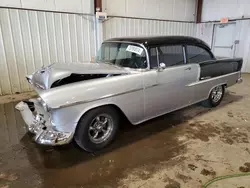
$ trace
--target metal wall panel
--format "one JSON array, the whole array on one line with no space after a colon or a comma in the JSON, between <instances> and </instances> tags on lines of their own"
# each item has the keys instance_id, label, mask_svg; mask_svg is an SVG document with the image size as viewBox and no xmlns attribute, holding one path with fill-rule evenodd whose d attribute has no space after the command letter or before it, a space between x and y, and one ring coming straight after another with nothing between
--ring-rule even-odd
<instances>
[{"instance_id":1,"label":"metal wall panel","mask_svg":"<svg viewBox=\"0 0 250 188\"><path fill-rule=\"evenodd\" d=\"M235 56L243 58L243 64L242 71L245 72L250 72L250 34L249 36L250 30L250 20L238 20L240 21L236 21L236 33L235 40L239 40L239 44L236 45L236 47ZM196 29L196 37L201 39L208 43L208 44L211 48L213 37L213 28L215 23L211 22L209 23L205 23L197 24Z\"/></svg>"},{"instance_id":2,"label":"metal wall panel","mask_svg":"<svg viewBox=\"0 0 250 188\"><path fill-rule=\"evenodd\" d=\"M12 94L13 93L29 91L31 90L25 79L25 75L29 74L42 67L41 66L59 62L65 63L76 62L89 62L96 52L96 39L95 35L96 29L95 17L86 15L33 11L13 9L0 8L0 55L1 59L0 64L0 95Z\"/></svg>"},{"instance_id":3,"label":"metal wall panel","mask_svg":"<svg viewBox=\"0 0 250 188\"><path fill-rule=\"evenodd\" d=\"M196 37L199 38L204 41L211 47L212 43L213 31L214 23L202 23L200 24L196 24Z\"/></svg>"},{"instance_id":4,"label":"metal wall panel","mask_svg":"<svg viewBox=\"0 0 250 188\"><path fill-rule=\"evenodd\" d=\"M1 0L0 2L0 6L5 7L12 7L26 9L45 10L49 11L53 11L68 12L77 13L94 14L94 0L45 0Z\"/></svg>"},{"instance_id":5,"label":"metal wall panel","mask_svg":"<svg viewBox=\"0 0 250 188\"><path fill-rule=\"evenodd\" d=\"M151 20L143 19L123 18L113 17L108 20L104 22L104 39L113 38L111 37L133 36L142 36L163 35L178 35L195 36L196 34L196 24L194 23L175 22L165 21Z\"/></svg>"},{"instance_id":6,"label":"metal wall panel","mask_svg":"<svg viewBox=\"0 0 250 188\"><path fill-rule=\"evenodd\" d=\"M203 1L202 14L202 21L216 21L220 20L223 17L228 17L231 19L237 19L246 18L250 18L250 11L249 13L250 5L250 1L248 0L205 0Z\"/></svg>"},{"instance_id":7,"label":"metal wall panel","mask_svg":"<svg viewBox=\"0 0 250 188\"><path fill-rule=\"evenodd\" d=\"M191 21L195 21L196 5L196 0L135 0L103 0L103 10L107 12L109 14L107 15L118 16L144 18L159 19L172 20Z\"/></svg>"},{"instance_id":8,"label":"metal wall panel","mask_svg":"<svg viewBox=\"0 0 250 188\"><path fill-rule=\"evenodd\" d=\"M197 24L193 23L174 22L166 21L162 21L142 19L123 18L113 17L108 20L104 22L104 40L110 38L114 37L133 36L140 36L145 35L143 36L164 35L180 35L193 36L201 39L207 43L211 48L213 37L213 30L214 22ZM250 34L249 36L250 28L250 20L241 20L236 22L236 39L234 40L239 40L240 42L236 47L236 57L242 57L244 61L242 72L250 72Z\"/></svg>"}]
</instances>

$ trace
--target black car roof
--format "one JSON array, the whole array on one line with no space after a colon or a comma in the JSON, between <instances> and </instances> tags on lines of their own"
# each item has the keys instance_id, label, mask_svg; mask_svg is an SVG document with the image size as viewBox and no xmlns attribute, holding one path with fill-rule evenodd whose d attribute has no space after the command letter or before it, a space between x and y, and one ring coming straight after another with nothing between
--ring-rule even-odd
<instances>
[{"instance_id":1,"label":"black car roof","mask_svg":"<svg viewBox=\"0 0 250 188\"><path fill-rule=\"evenodd\" d=\"M128 37L112 38L105 41L106 42L110 42L114 41L125 42L123 41L129 42L133 42L143 44L147 47L155 46L159 45L170 44L187 44L201 46L205 48L210 49L210 47L203 41L197 38L186 36L152 36L148 37Z\"/></svg>"}]
</instances>

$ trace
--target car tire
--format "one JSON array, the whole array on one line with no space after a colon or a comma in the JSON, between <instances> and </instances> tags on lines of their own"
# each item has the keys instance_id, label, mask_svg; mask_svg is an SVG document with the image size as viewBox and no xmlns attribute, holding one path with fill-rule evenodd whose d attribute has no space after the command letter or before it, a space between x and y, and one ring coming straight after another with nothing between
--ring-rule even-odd
<instances>
[{"instance_id":1,"label":"car tire","mask_svg":"<svg viewBox=\"0 0 250 188\"><path fill-rule=\"evenodd\" d=\"M110 106L106 106L102 107L99 107L92 110L91 110L81 117L81 118L78 123L74 137L74 139L78 146L88 152L94 152L102 149L108 145L113 141L116 134L119 128L119 114L116 109Z\"/></svg>"},{"instance_id":2,"label":"car tire","mask_svg":"<svg viewBox=\"0 0 250 188\"><path fill-rule=\"evenodd\" d=\"M209 95L209 98L201 103L204 107L214 107L218 106L221 102L224 96L225 91L225 87L222 85L218 86L217 86L212 89Z\"/></svg>"}]
</instances>

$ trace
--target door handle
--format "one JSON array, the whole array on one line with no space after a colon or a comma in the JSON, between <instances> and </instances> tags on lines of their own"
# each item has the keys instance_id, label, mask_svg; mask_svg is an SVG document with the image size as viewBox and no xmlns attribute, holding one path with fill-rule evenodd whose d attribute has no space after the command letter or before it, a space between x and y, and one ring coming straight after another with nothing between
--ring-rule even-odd
<instances>
[{"instance_id":1,"label":"door handle","mask_svg":"<svg viewBox=\"0 0 250 188\"><path fill-rule=\"evenodd\" d=\"M191 67L189 67L185 69L185 71L190 70L191 70Z\"/></svg>"}]
</instances>

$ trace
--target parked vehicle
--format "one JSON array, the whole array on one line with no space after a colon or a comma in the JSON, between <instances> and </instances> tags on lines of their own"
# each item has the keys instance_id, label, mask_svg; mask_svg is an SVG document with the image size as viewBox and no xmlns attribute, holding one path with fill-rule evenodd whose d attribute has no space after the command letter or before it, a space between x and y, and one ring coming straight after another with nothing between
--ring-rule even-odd
<instances>
[{"instance_id":1,"label":"parked vehicle","mask_svg":"<svg viewBox=\"0 0 250 188\"><path fill-rule=\"evenodd\" d=\"M163 36L159 37L133 38L116 38L105 41L98 52L95 63L67 64L53 64L38 71L26 77L40 97L21 102L15 107L20 111L29 131L34 133L34 139L37 143L47 145L60 145L69 143L73 138L82 149L91 152L102 149L113 140L117 132L121 115L125 115L130 122L135 125L156 117L199 102L207 106L214 107L220 104L226 88L242 81L241 75L242 59L224 59L216 60L209 47L201 40L194 38L182 36Z\"/></svg>"}]
</instances>

